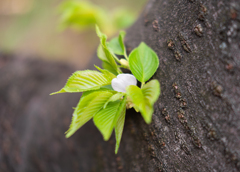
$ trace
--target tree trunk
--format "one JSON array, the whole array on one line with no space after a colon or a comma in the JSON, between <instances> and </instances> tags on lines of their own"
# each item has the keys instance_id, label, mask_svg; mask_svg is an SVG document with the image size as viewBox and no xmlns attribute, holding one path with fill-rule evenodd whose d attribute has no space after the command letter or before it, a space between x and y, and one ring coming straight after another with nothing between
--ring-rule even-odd
<instances>
[{"instance_id":1,"label":"tree trunk","mask_svg":"<svg viewBox=\"0 0 240 172\"><path fill-rule=\"evenodd\" d=\"M126 42L128 51L134 49L142 40L157 52L160 62L159 68L153 78L159 80L161 84L161 94L159 99L155 104L155 110L152 123L148 126L140 115L132 110L128 110L122 139L118 155L114 155L114 135L108 142L104 142L101 135L91 121L78 131L69 139L65 139L63 134L67 129L70 122L72 112L71 107L77 105L78 95L64 95L48 96L49 93L54 91L62 86L70 69L52 65L37 70L28 62L25 67L34 68L33 74L26 78L18 71L25 71L16 64L8 67L5 73L0 72L1 88L0 106L1 116L0 121L2 130L0 144L0 171L83 171L115 172L119 171L128 172L186 171L191 172L231 172L240 171L240 4L239 0L209 0L204 2L197 0L150 0L137 22L127 31ZM10 100L11 96L15 98L17 94L18 99ZM18 74L12 74L10 69L14 70ZM44 62L41 66L47 66ZM24 96L29 97L25 101ZM20 79L15 81L14 77Z\"/></svg>"}]
</instances>

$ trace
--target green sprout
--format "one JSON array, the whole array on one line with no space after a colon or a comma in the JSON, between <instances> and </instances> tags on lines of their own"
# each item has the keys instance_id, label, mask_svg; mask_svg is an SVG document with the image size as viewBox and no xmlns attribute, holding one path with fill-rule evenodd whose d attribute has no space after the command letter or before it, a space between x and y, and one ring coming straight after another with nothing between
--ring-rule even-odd
<instances>
[{"instance_id":1,"label":"green sprout","mask_svg":"<svg viewBox=\"0 0 240 172\"><path fill-rule=\"evenodd\" d=\"M159 65L158 55L149 47L145 43L141 42L139 46L132 51L128 57L124 43L125 32L121 31L118 37L114 38L109 42L107 42L107 36L101 32L96 25L96 30L97 34L100 39L100 44L97 51L97 56L102 60L104 69L94 66L99 70L97 71L91 70L77 71L71 75L65 86L60 91L52 93L51 95L61 93L83 92L80 100L74 111L71 124L69 129L66 133L67 138L74 134L76 131L92 118L94 123L101 133L105 141L109 140L114 128L115 130L116 144L115 152L117 155L124 126L126 110L133 107L136 111L141 113L142 116L147 124L151 124L152 116L154 111L153 106L160 94L160 83L154 79L146 83L153 75L156 71ZM124 68L130 70L132 74L124 74L121 69ZM137 85L137 79L141 84L141 89ZM121 55L125 58L119 59L117 55Z\"/></svg>"}]
</instances>

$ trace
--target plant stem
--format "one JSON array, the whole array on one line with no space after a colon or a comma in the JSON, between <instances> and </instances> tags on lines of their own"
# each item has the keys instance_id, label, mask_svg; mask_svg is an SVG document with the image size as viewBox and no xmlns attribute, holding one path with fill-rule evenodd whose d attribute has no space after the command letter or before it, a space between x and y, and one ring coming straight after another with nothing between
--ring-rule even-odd
<instances>
[{"instance_id":1,"label":"plant stem","mask_svg":"<svg viewBox=\"0 0 240 172\"><path fill-rule=\"evenodd\" d=\"M120 64L120 61L117 57L117 55L116 57L114 53L113 56L116 61L116 62Z\"/></svg>"},{"instance_id":2,"label":"plant stem","mask_svg":"<svg viewBox=\"0 0 240 172\"><path fill-rule=\"evenodd\" d=\"M127 55L126 50L124 52L124 56L127 61L129 60L129 59Z\"/></svg>"}]
</instances>

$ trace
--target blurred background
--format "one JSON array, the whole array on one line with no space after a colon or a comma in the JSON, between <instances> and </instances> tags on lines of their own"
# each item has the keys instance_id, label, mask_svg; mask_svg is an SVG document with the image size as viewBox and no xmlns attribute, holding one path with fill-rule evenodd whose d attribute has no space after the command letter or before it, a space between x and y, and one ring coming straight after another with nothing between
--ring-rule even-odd
<instances>
[{"instance_id":1,"label":"blurred background","mask_svg":"<svg viewBox=\"0 0 240 172\"><path fill-rule=\"evenodd\" d=\"M98 24L103 32L107 34L110 38L115 35L119 29L123 29L129 27L136 19L147 0L84 0L70 0L66 1L62 0L0 0L0 53L13 53L25 58L42 58L53 61L61 61L65 63L69 63L78 67L82 67L86 66L93 55L99 42L94 29L94 23Z\"/></svg>"}]
</instances>

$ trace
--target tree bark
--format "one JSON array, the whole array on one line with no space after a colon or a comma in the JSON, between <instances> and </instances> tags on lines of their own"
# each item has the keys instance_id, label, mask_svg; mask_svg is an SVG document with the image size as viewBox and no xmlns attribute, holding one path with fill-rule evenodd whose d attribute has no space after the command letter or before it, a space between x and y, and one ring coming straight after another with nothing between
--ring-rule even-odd
<instances>
[{"instance_id":1,"label":"tree bark","mask_svg":"<svg viewBox=\"0 0 240 172\"><path fill-rule=\"evenodd\" d=\"M151 124L147 125L139 114L130 109L127 113L123 135L118 155L114 155L114 136L107 142L103 141L102 137L92 122L87 123L69 139L65 139L63 134L67 129L70 122L72 112L71 107L76 105L80 95L57 95L53 97L47 95L63 85L67 76L74 70L56 65L37 62L19 65L19 60L9 62L9 66L1 68L0 77L1 82L0 87L1 92L0 101L1 120L0 159L0 171L84 171L115 172L119 171L128 172L154 172L159 171L172 172L206 172L234 172L240 171L240 2L236 0L210 0L206 1L194 0L150 0L136 23L127 30L126 43L128 51L132 51L142 40L158 53L160 63L159 68L153 78L159 80L161 84L161 94L159 99L155 104L155 110ZM99 63L94 58L94 64ZM25 71L27 68L32 74Z\"/></svg>"},{"instance_id":2,"label":"tree bark","mask_svg":"<svg viewBox=\"0 0 240 172\"><path fill-rule=\"evenodd\" d=\"M119 155L124 162L131 162L132 166L128 163L126 171L225 171L240 171L240 76L240 1L205 1L207 2L180 0L179 1L152 0L147 5L142 15L134 26L128 30L126 45L130 50L137 46L140 41L144 41L156 51L159 57L160 65L158 70L154 77L160 81L161 85L161 97L155 105L155 112L153 116L153 121L151 125L146 125L141 118L135 117L128 118L130 124L126 125L123 139ZM131 137L127 130L133 130L132 143L128 139ZM127 150L124 146L129 145L129 141L133 150ZM132 159L126 160L129 156ZM128 127L132 129L126 129Z\"/></svg>"}]
</instances>

